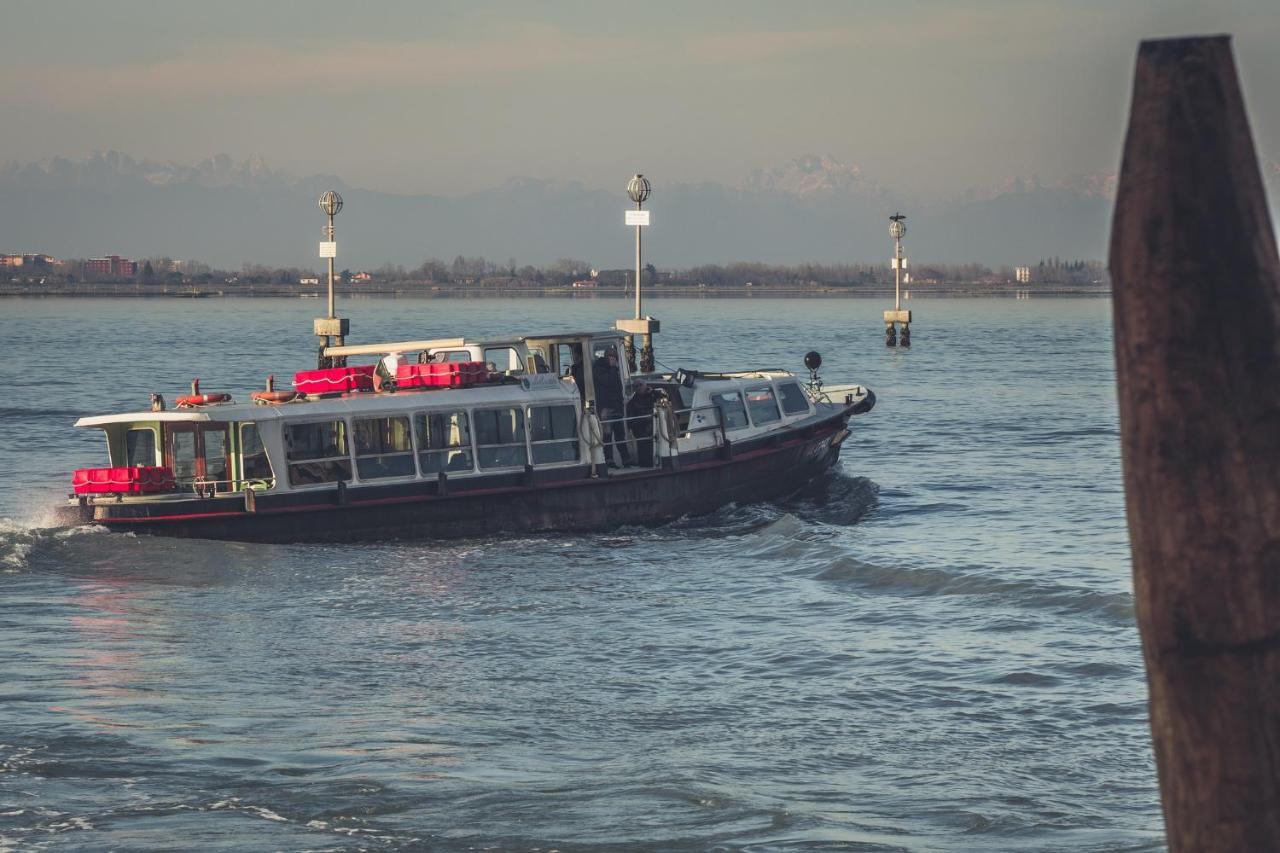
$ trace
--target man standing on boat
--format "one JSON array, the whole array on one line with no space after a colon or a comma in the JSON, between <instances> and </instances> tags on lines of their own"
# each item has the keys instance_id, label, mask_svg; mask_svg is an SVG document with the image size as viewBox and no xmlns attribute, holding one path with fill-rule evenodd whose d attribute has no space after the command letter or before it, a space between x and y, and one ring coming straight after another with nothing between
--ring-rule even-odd
<instances>
[{"instance_id":1,"label":"man standing on boat","mask_svg":"<svg viewBox=\"0 0 1280 853\"><path fill-rule=\"evenodd\" d=\"M633 395L626 405L627 422L636 444L637 462L640 468L652 468L654 452L653 435L653 415L656 402L661 392L654 389L643 380L637 380Z\"/></svg>"},{"instance_id":2,"label":"man standing on boat","mask_svg":"<svg viewBox=\"0 0 1280 853\"><path fill-rule=\"evenodd\" d=\"M593 379L596 402L606 438L606 461L610 467L616 467L614 451L616 445L623 467L629 467L631 463L626 437L626 427L624 419L624 398L616 348L610 347L593 365Z\"/></svg>"}]
</instances>

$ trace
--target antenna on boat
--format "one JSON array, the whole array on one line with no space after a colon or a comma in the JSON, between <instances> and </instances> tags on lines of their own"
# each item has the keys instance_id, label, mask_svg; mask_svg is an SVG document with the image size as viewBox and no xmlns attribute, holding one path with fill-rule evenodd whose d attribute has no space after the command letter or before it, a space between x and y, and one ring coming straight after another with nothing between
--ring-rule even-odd
<instances>
[{"instance_id":1,"label":"antenna on boat","mask_svg":"<svg viewBox=\"0 0 1280 853\"><path fill-rule=\"evenodd\" d=\"M884 312L885 334L886 346L910 347L910 334L911 310L901 310L901 288L903 272L907 267L907 261L904 255L901 241L906 232L905 220L906 216L898 212L890 217L889 234L894 239L895 251L891 264L895 274L895 308ZM899 337L895 324L901 324L901 336Z\"/></svg>"},{"instance_id":2,"label":"antenna on boat","mask_svg":"<svg viewBox=\"0 0 1280 853\"><path fill-rule=\"evenodd\" d=\"M333 366L340 366L340 360L344 361L343 357L326 356L326 349L332 345L335 337L337 346L343 346L349 330L349 319L335 317L334 267L336 254L336 246L334 224L334 217L343 208L343 200L337 191L327 191L319 198L319 207L328 216L328 223L323 232L325 240L319 243L319 256L328 260L328 289L327 316L313 320L313 333L321 339L317 366L322 369Z\"/></svg>"},{"instance_id":3,"label":"antenna on boat","mask_svg":"<svg viewBox=\"0 0 1280 853\"><path fill-rule=\"evenodd\" d=\"M637 174L627 183L627 194L637 209L624 211L624 224L635 227L635 313L634 319L621 319L616 322L615 329L626 333L625 346L629 367L632 372L637 372L635 335L641 335L639 373L652 373L655 369L652 336L660 330L660 321L642 314L642 228L650 225L650 211L643 210L643 204L651 194L651 183L641 174Z\"/></svg>"}]
</instances>

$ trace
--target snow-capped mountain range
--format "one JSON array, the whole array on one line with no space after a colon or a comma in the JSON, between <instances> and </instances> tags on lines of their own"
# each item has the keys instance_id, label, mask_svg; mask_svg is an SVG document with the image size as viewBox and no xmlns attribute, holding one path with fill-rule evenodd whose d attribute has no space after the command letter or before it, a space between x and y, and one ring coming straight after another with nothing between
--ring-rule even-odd
<instances>
[{"instance_id":1,"label":"snow-capped mountain range","mask_svg":"<svg viewBox=\"0 0 1280 853\"><path fill-rule=\"evenodd\" d=\"M191 165L141 160L111 150L80 160L58 159L0 166L0 251L43 251L63 258L115 253L135 257L166 255L233 267L245 262L315 266L319 219L315 199L323 189L338 189L348 203L338 222L342 264L353 268L391 262L414 266L427 257L451 258L459 254L539 264L570 256L601 266L626 266L630 256L629 234L622 226L623 195L570 182L517 178L500 187L459 196L401 195L350 187L335 176L296 177L252 157L239 163L222 154ZM890 249L886 216L900 209L909 215L908 255L923 260L997 264L1034 262L1042 257L1104 258L1115 175L1097 175L1050 183L1019 177L948 199L921 202L867 177L860 168L829 157L805 156L770 170L756 170L736 186L713 183L657 185L649 206L654 213L646 244L653 262L665 268L743 260L784 263L882 260ZM1280 188L1280 163L1266 162L1263 171L1272 189Z\"/></svg>"}]
</instances>

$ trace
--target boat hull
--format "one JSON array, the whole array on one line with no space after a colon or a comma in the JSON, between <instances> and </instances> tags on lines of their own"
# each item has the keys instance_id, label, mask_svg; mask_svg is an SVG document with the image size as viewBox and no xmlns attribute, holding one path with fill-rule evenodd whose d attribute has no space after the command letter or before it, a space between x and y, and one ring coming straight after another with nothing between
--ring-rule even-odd
<instances>
[{"instance_id":1,"label":"boat hull","mask_svg":"<svg viewBox=\"0 0 1280 853\"><path fill-rule=\"evenodd\" d=\"M749 446L730 445L642 472L593 477L586 466L548 471L517 472L481 481L423 482L386 487L347 487L317 491L279 501L264 493L248 508L240 495L178 501L101 503L87 507L94 517L81 519L113 530L176 537L258 542L339 542L466 538L510 533L577 532L607 529L625 525L655 525L681 517L707 514L729 503L761 502L788 496L835 465L845 436L848 414L842 412L789 437L772 439Z\"/></svg>"}]
</instances>

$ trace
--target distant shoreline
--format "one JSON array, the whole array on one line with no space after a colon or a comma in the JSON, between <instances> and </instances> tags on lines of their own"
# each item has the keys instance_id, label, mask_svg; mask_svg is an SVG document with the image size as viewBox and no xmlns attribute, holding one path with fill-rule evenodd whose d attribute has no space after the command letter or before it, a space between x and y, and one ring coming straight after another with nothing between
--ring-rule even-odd
<instances>
[{"instance_id":1,"label":"distant shoreline","mask_svg":"<svg viewBox=\"0 0 1280 853\"><path fill-rule=\"evenodd\" d=\"M126 283L28 284L0 283L0 297L37 298L266 298L325 299L327 290L323 287L276 284L246 285L145 285ZM398 284L338 285L335 295L342 299L491 299L496 298L631 299L633 294L621 288L579 289L568 287L486 288ZM951 298L1032 298L1109 297L1109 285L971 283L923 284L903 289L906 299ZM661 299L780 298L862 298L893 299L893 287L806 287L802 288L748 287L652 287L644 288L644 297Z\"/></svg>"}]
</instances>

